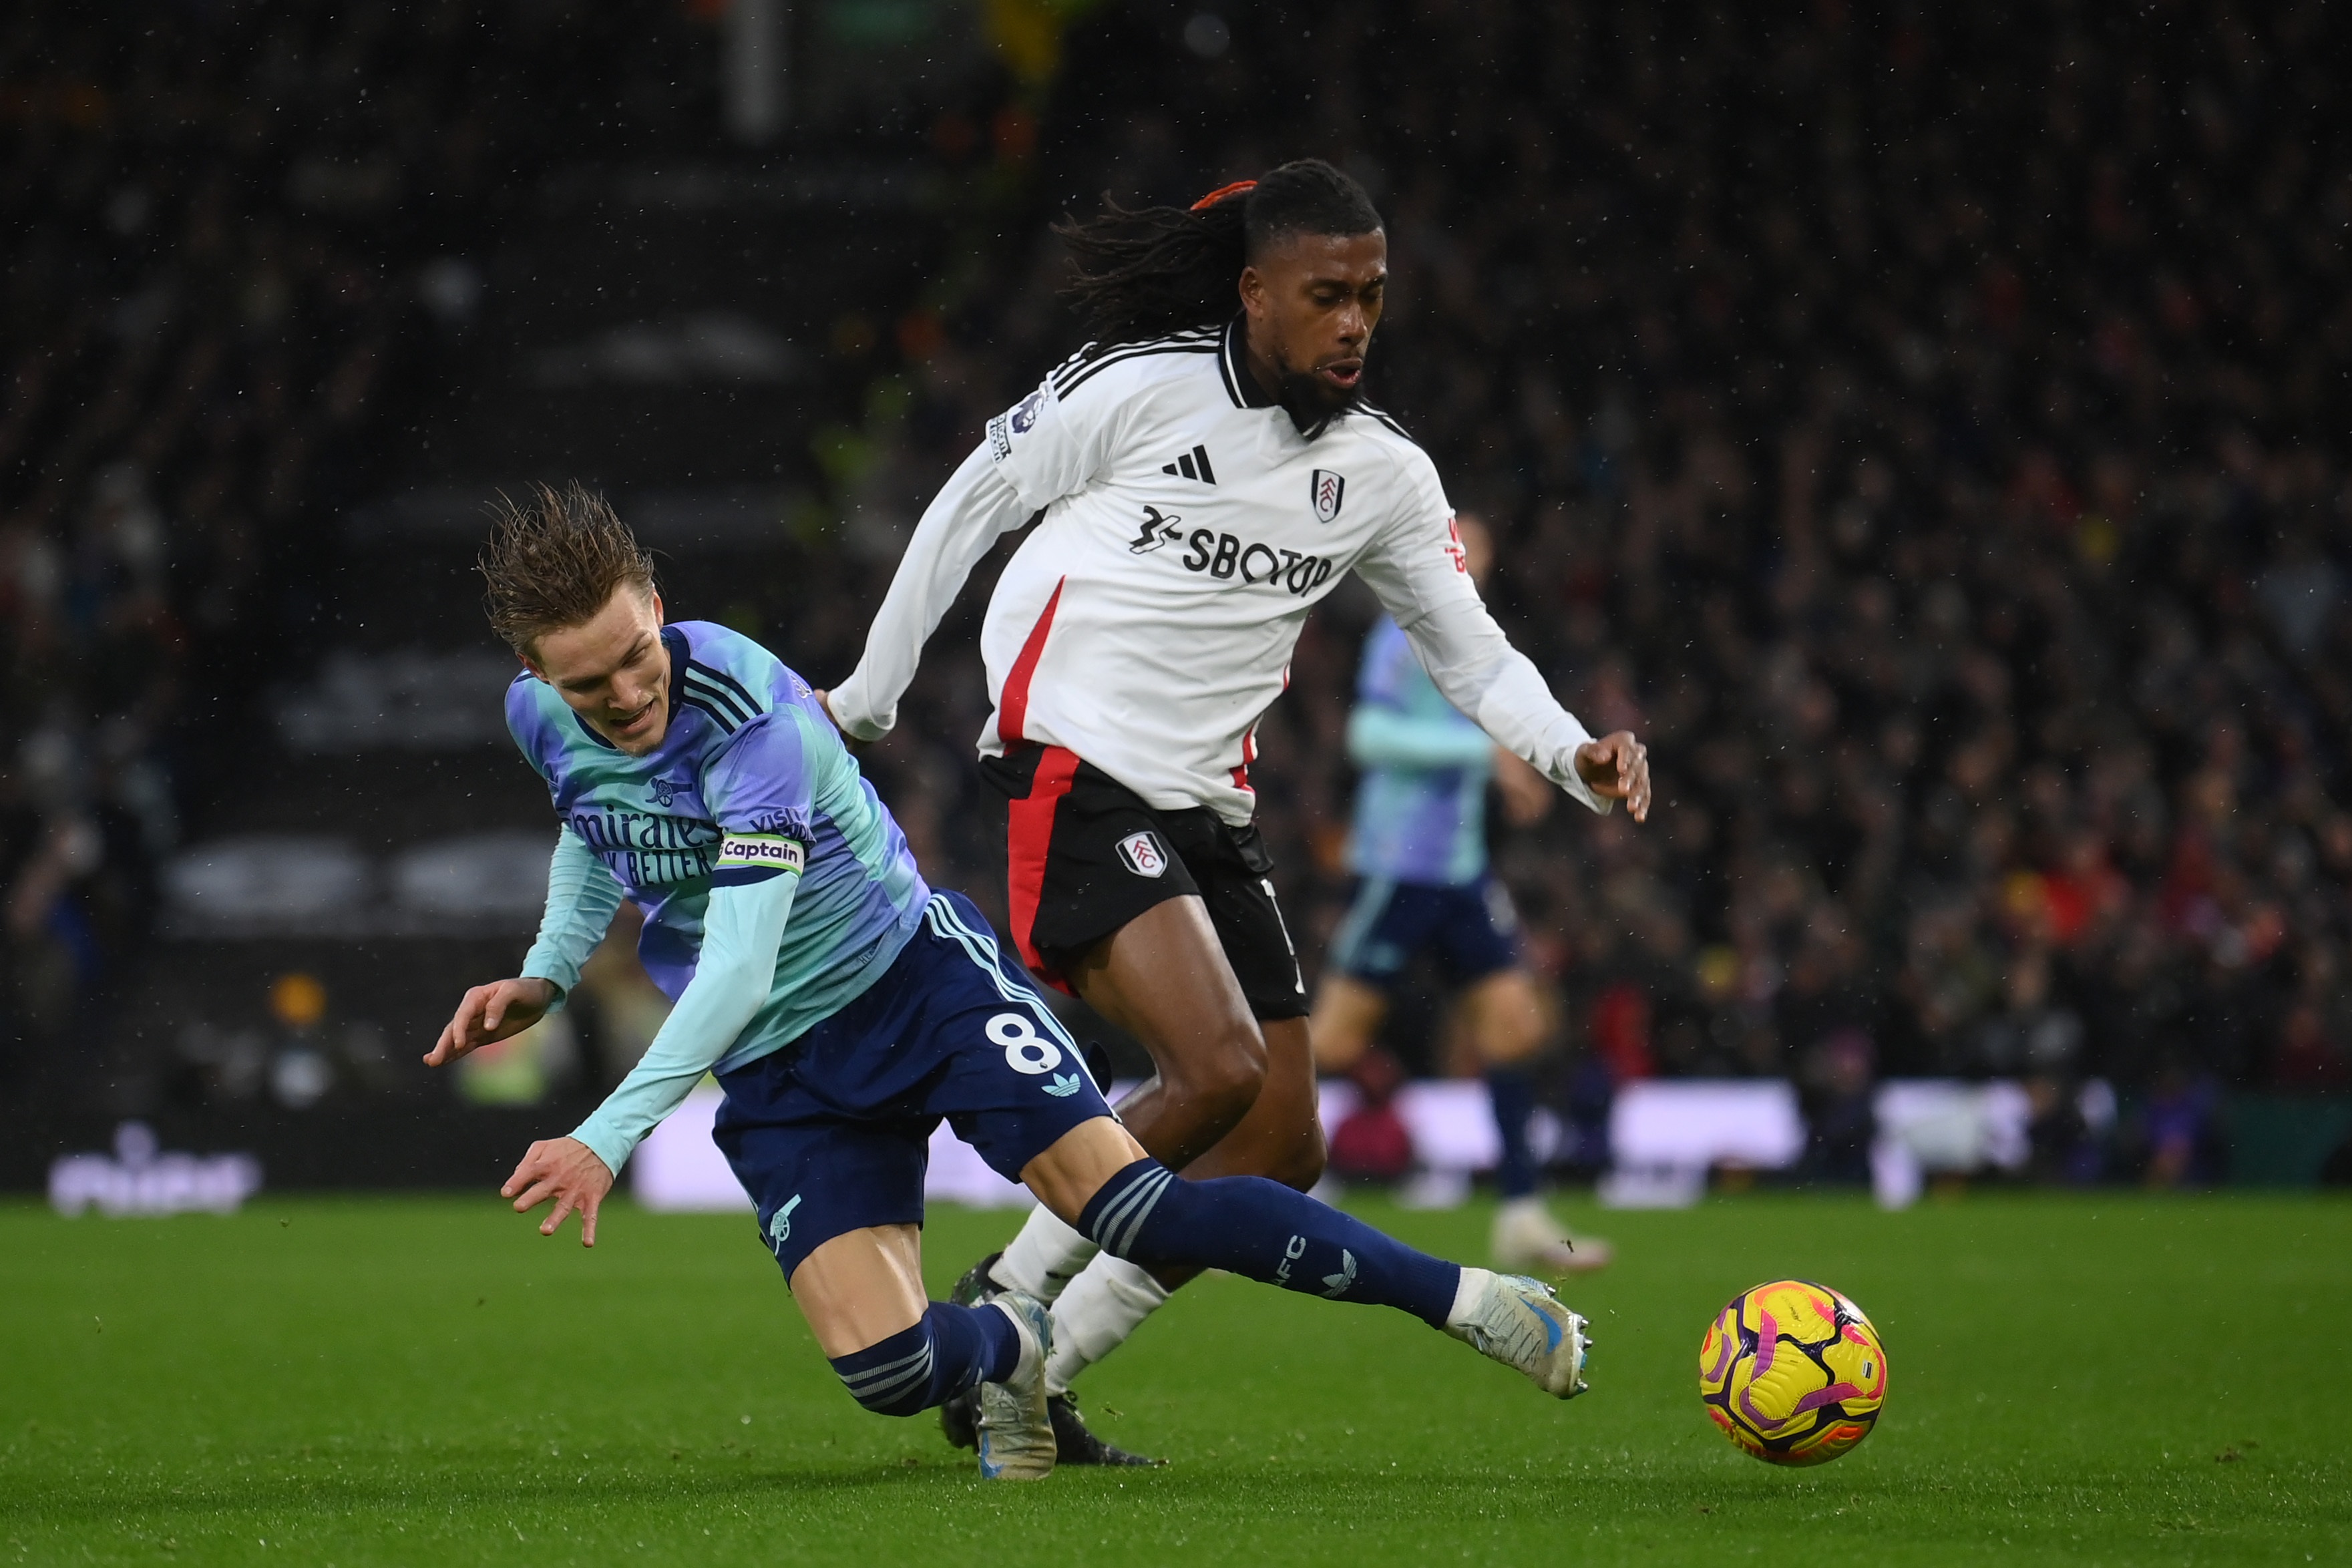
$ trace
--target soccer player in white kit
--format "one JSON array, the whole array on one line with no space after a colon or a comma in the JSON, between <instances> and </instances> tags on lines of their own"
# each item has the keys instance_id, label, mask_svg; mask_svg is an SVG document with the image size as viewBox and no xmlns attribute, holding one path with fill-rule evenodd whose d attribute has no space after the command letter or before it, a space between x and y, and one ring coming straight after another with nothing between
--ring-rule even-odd
<instances>
[{"instance_id":1,"label":"soccer player in white kit","mask_svg":"<svg viewBox=\"0 0 2352 1568\"><path fill-rule=\"evenodd\" d=\"M1286 686L1288 660L1308 613L1351 570L1366 580L1447 700L1589 809L1648 814L1646 750L1627 731L1595 741L1496 627L1471 584L1444 489L1427 456L1360 395L1366 353L1386 292L1386 236L1367 194L1339 169L1307 159L1216 192L1191 208L1118 209L1062 230L1077 265L1071 295L1097 336L998 418L923 516L874 622L858 668L824 698L844 732L869 742L887 733L927 639L982 555L1004 533L1034 525L999 578L981 634L994 712L978 740L983 774L1007 799L1008 900L1015 941L1028 967L1130 1032L1151 1052L1157 1075L1119 1106L1124 1123L1152 1155L1191 1178L1250 1173L1311 1187L1324 1165L1303 981L1269 881L1271 861L1252 822L1255 726ZM967 1274L960 1297L1014 1289L1055 1304L1055 1360L1047 1374L1062 1463L1142 1463L1087 1434L1067 1393L1074 1375L1120 1342L1190 1275L1124 1264L1041 1209L1006 1249ZM943 1411L951 1439L969 1437L969 1412Z\"/></svg>"}]
</instances>

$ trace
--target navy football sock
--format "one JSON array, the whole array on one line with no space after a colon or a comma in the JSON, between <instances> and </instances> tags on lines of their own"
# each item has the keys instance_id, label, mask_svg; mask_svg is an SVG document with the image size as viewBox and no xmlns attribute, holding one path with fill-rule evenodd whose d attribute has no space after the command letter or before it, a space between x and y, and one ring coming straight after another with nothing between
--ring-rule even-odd
<instances>
[{"instance_id":1,"label":"navy football sock","mask_svg":"<svg viewBox=\"0 0 2352 1568\"><path fill-rule=\"evenodd\" d=\"M1147 1268L1177 1265L1215 1267L1266 1283L1328 1298L1394 1306L1443 1328L1458 1291L1460 1267L1412 1249L1354 1218L1271 1180L1248 1175L1192 1182L1180 1179L1155 1160L1145 1157L1116 1173L1084 1207L1078 1226L1106 1251Z\"/></svg>"},{"instance_id":2,"label":"navy football sock","mask_svg":"<svg viewBox=\"0 0 2352 1568\"><path fill-rule=\"evenodd\" d=\"M1017 1329L1003 1311L992 1306L968 1307L932 1301L919 1323L859 1351L830 1362L856 1402L877 1414L912 1416L982 1381L1003 1381L1016 1370L1021 1349Z\"/></svg>"},{"instance_id":3,"label":"navy football sock","mask_svg":"<svg viewBox=\"0 0 2352 1568\"><path fill-rule=\"evenodd\" d=\"M1485 1076L1500 1139L1501 1155L1496 1173L1498 1194L1507 1200L1532 1195L1537 1188L1537 1168L1528 1134L1534 1106L1533 1084L1528 1072L1516 1065L1490 1067Z\"/></svg>"}]
</instances>

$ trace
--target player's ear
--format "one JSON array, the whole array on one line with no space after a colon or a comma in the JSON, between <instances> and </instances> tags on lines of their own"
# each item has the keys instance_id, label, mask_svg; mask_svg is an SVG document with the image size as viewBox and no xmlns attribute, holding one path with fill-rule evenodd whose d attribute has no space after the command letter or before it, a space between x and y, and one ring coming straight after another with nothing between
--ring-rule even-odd
<instances>
[{"instance_id":1,"label":"player's ear","mask_svg":"<svg viewBox=\"0 0 2352 1568\"><path fill-rule=\"evenodd\" d=\"M1266 313L1268 290L1265 279L1255 265L1245 265L1240 275L1238 291L1244 309L1253 320L1263 320Z\"/></svg>"},{"instance_id":2,"label":"player's ear","mask_svg":"<svg viewBox=\"0 0 2352 1568\"><path fill-rule=\"evenodd\" d=\"M656 626L666 625L666 616L664 603L657 588L651 591L650 596L652 612Z\"/></svg>"}]
</instances>

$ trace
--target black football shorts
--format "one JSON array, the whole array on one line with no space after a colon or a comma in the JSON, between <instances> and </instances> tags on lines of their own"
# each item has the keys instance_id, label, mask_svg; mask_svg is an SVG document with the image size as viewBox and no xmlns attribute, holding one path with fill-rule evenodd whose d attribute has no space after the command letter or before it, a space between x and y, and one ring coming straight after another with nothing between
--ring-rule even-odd
<instances>
[{"instance_id":1,"label":"black football shorts","mask_svg":"<svg viewBox=\"0 0 2352 1568\"><path fill-rule=\"evenodd\" d=\"M1309 1009L1297 959L1279 910L1270 876L1273 862L1255 826L1232 827L1205 806L1160 811L1066 748L1029 745L1006 757L981 757L982 773L1007 803L1008 903L1013 935L1027 966L1048 983L1068 991L1064 971L1091 946L1163 900L1190 894L1201 897L1231 968L1255 1017L1267 1020L1305 1016Z\"/></svg>"}]
</instances>

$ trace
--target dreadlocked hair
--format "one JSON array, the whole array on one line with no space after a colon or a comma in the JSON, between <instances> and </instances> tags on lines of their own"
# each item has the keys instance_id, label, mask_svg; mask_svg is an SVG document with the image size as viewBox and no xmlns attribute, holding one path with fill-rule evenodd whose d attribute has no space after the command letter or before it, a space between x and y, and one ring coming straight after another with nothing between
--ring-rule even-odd
<instances>
[{"instance_id":1,"label":"dreadlocked hair","mask_svg":"<svg viewBox=\"0 0 2352 1568\"><path fill-rule=\"evenodd\" d=\"M1360 184L1328 163L1311 158L1283 164L1255 180L1226 186L1189 209L1171 206L1123 207L1106 194L1102 214L1087 220L1066 219L1053 229L1071 252L1074 276L1061 292L1104 347L1225 321L1237 308L1237 282L1243 268L1291 234L1354 235L1379 230L1382 220Z\"/></svg>"}]
</instances>

